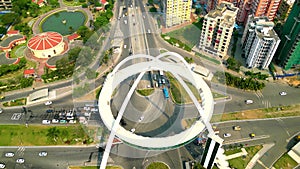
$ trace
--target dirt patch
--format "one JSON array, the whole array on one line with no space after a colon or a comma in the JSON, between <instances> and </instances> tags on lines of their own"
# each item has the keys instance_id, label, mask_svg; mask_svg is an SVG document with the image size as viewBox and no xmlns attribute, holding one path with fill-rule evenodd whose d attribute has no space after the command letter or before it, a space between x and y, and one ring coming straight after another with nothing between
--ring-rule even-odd
<instances>
[{"instance_id":1,"label":"dirt patch","mask_svg":"<svg viewBox=\"0 0 300 169\"><path fill-rule=\"evenodd\" d=\"M300 87L300 76L295 76L291 77L289 77L282 79L291 86L296 87Z\"/></svg>"},{"instance_id":2,"label":"dirt patch","mask_svg":"<svg viewBox=\"0 0 300 169\"><path fill-rule=\"evenodd\" d=\"M214 115L211 120L211 122L227 121L232 120L254 119L272 118L285 117L296 116L300 116L300 105L293 105L291 106L285 106L268 108L260 109L248 110L237 112L227 113L219 115Z\"/></svg>"}]
</instances>

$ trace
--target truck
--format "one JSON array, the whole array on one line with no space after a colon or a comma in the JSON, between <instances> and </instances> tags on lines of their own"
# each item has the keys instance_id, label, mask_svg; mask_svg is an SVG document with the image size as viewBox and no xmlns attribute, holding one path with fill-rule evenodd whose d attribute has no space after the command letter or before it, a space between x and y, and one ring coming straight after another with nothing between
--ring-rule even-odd
<instances>
[{"instance_id":1,"label":"truck","mask_svg":"<svg viewBox=\"0 0 300 169\"><path fill-rule=\"evenodd\" d=\"M165 86L163 89L164 96L165 98L169 98L169 95L168 90Z\"/></svg>"}]
</instances>

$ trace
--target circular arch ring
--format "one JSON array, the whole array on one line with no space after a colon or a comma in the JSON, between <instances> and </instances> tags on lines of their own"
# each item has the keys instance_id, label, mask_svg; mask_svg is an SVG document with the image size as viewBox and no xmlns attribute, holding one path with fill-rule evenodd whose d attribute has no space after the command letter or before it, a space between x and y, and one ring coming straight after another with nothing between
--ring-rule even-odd
<instances>
[{"instance_id":1,"label":"circular arch ring","mask_svg":"<svg viewBox=\"0 0 300 169\"><path fill-rule=\"evenodd\" d=\"M115 132L118 137L126 143L132 146L139 148L151 150L173 149L181 146L193 139L207 126L213 112L213 107L214 107L212 94L209 87L201 77L191 71L190 67L181 56L173 52L167 52L155 57L141 54L128 57L119 63L114 70L107 77L101 91L99 98L99 113L104 123L109 130L113 130L114 125L116 125ZM191 82L199 91L199 93L202 101L201 106L198 101L194 102L200 114L200 118L188 129L175 135L164 137L146 137L135 134L127 130L120 126L118 121L116 121L112 114L110 106L111 97L114 90L120 83L129 77L138 73L142 73L153 70L164 70L172 73L183 86L189 89L185 89L191 98L196 98L180 77L184 77ZM183 67L181 64L161 61L159 58L167 55L179 58L188 68ZM120 70L121 66L128 61L137 58L148 58L149 61L134 64Z\"/></svg>"}]
</instances>

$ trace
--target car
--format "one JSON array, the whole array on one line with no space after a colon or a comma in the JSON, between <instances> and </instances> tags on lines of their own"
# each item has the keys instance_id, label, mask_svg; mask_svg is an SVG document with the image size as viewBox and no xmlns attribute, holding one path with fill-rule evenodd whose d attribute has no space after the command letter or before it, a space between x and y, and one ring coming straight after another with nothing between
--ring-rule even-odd
<instances>
[{"instance_id":1,"label":"car","mask_svg":"<svg viewBox=\"0 0 300 169\"><path fill-rule=\"evenodd\" d=\"M253 100L245 100L245 104L253 104Z\"/></svg>"},{"instance_id":2,"label":"car","mask_svg":"<svg viewBox=\"0 0 300 169\"><path fill-rule=\"evenodd\" d=\"M49 101L45 102L45 105L47 106L52 104L52 101Z\"/></svg>"},{"instance_id":3,"label":"car","mask_svg":"<svg viewBox=\"0 0 300 169\"><path fill-rule=\"evenodd\" d=\"M0 98L0 100L2 100L6 97L2 95L1 95Z\"/></svg>"},{"instance_id":4,"label":"car","mask_svg":"<svg viewBox=\"0 0 300 169\"><path fill-rule=\"evenodd\" d=\"M133 134L134 133L136 129L134 128L133 128L130 130Z\"/></svg>"},{"instance_id":5,"label":"car","mask_svg":"<svg viewBox=\"0 0 300 169\"><path fill-rule=\"evenodd\" d=\"M65 120L60 120L60 123L65 124L63 123L67 123L67 121Z\"/></svg>"},{"instance_id":6,"label":"car","mask_svg":"<svg viewBox=\"0 0 300 169\"><path fill-rule=\"evenodd\" d=\"M15 161L20 164L21 164L25 162L25 159L23 158L19 158Z\"/></svg>"},{"instance_id":7,"label":"car","mask_svg":"<svg viewBox=\"0 0 300 169\"><path fill-rule=\"evenodd\" d=\"M241 127L239 126L233 126L233 130L237 131L241 130Z\"/></svg>"},{"instance_id":8,"label":"car","mask_svg":"<svg viewBox=\"0 0 300 169\"><path fill-rule=\"evenodd\" d=\"M4 109L0 108L0 114L4 111L2 110Z\"/></svg>"},{"instance_id":9,"label":"car","mask_svg":"<svg viewBox=\"0 0 300 169\"><path fill-rule=\"evenodd\" d=\"M283 91L278 94L282 96L284 96L288 94L284 91Z\"/></svg>"},{"instance_id":10,"label":"car","mask_svg":"<svg viewBox=\"0 0 300 169\"><path fill-rule=\"evenodd\" d=\"M54 117L54 119L59 119L59 114L55 114Z\"/></svg>"},{"instance_id":11,"label":"car","mask_svg":"<svg viewBox=\"0 0 300 169\"><path fill-rule=\"evenodd\" d=\"M251 139L255 137L255 134L254 133L250 133L249 135Z\"/></svg>"},{"instance_id":12,"label":"car","mask_svg":"<svg viewBox=\"0 0 300 169\"><path fill-rule=\"evenodd\" d=\"M12 152L7 152L9 153L5 153L5 157L14 157L15 154Z\"/></svg>"},{"instance_id":13,"label":"car","mask_svg":"<svg viewBox=\"0 0 300 169\"><path fill-rule=\"evenodd\" d=\"M223 136L226 138L231 137L231 134L229 133L225 133Z\"/></svg>"},{"instance_id":14,"label":"car","mask_svg":"<svg viewBox=\"0 0 300 169\"><path fill-rule=\"evenodd\" d=\"M127 45L124 45L124 48L127 48Z\"/></svg>"},{"instance_id":15,"label":"car","mask_svg":"<svg viewBox=\"0 0 300 169\"><path fill-rule=\"evenodd\" d=\"M39 156L42 157L43 157L47 156L47 152L45 151L41 151L40 153L39 151Z\"/></svg>"},{"instance_id":16,"label":"car","mask_svg":"<svg viewBox=\"0 0 300 169\"><path fill-rule=\"evenodd\" d=\"M55 111L53 109L50 109L46 110L46 113L53 113Z\"/></svg>"},{"instance_id":17,"label":"car","mask_svg":"<svg viewBox=\"0 0 300 169\"><path fill-rule=\"evenodd\" d=\"M42 124L49 125L51 123L50 120L42 120Z\"/></svg>"},{"instance_id":18,"label":"car","mask_svg":"<svg viewBox=\"0 0 300 169\"><path fill-rule=\"evenodd\" d=\"M59 120L57 119L52 119L52 123L59 123Z\"/></svg>"},{"instance_id":19,"label":"car","mask_svg":"<svg viewBox=\"0 0 300 169\"><path fill-rule=\"evenodd\" d=\"M147 32L150 33L151 33L150 29L149 28Z\"/></svg>"},{"instance_id":20,"label":"car","mask_svg":"<svg viewBox=\"0 0 300 169\"><path fill-rule=\"evenodd\" d=\"M5 164L4 163L0 163L0 168L3 169L5 168Z\"/></svg>"},{"instance_id":21,"label":"car","mask_svg":"<svg viewBox=\"0 0 300 169\"><path fill-rule=\"evenodd\" d=\"M162 83L165 84L165 79L162 79Z\"/></svg>"}]
</instances>

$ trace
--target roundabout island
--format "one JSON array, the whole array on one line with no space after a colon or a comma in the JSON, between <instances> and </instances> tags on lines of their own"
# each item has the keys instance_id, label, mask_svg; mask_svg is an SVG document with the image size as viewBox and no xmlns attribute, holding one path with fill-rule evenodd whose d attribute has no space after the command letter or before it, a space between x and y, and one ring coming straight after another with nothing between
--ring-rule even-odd
<instances>
[{"instance_id":1,"label":"roundabout island","mask_svg":"<svg viewBox=\"0 0 300 169\"><path fill-rule=\"evenodd\" d=\"M155 57L142 54L131 56L121 61L107 77L102 88L99 98L99 113L105 125L111 132L106 148L102 161L108 158L114 136L116 136L129 145L138 149L151 150L165 150L177 148L190 142L202 131L207 128L211 133L212 131L209 121L212 115L214 106L212 93L209 87L203 79L198 75L191 71L191 66L185 61L183 57L176 53L172 52L167 52ZM134 131L125 129L120 123L125 110L138 84L146 72L151 71L156 71L160 70L171 73L180 83L184 88L192 100L199 114L198 120L189 128L179 133L173 134L163 137L150 137L144 136L134 133ZM136 75L134 82L130 85L130 89L123 101L116 117L113 114L111 109L112 97L113 93L120 83L134 75ZM195 96L185 82L188 81L198 89L201 99L201 103L199 103ZM143 59L143 62L133 64L124 68L125 64L135 59Z\"/></svg>"}]
</instances>

